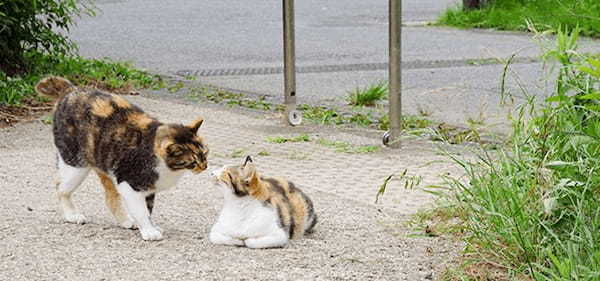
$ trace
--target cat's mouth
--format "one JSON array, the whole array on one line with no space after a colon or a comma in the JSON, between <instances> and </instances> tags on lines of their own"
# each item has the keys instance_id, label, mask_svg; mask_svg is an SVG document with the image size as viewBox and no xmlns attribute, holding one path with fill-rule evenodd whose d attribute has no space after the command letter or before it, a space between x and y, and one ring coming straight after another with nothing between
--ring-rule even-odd
<instances>
[{"instance_id":1,"label":"cat's mouth","mask_svg":"<svg viewBox=\"0 0 600 281\"><path fill-rule=\"evenodd\" d=\"M191 170L193 174L198 174L206 170L207 168L207 164L201 164L197 165Z\"/></svg>"}]
</instances>

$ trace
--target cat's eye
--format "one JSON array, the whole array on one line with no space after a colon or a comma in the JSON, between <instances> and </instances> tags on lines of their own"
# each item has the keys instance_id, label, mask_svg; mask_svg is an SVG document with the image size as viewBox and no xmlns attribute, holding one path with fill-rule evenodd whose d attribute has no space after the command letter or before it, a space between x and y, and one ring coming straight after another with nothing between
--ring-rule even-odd
<instances>
[{"instance_id":1,"label":"cat's eye","mask_svg":"<svg viewBox=\"0 0 600 281\"><path fill-rule=\"evenodd\" d=\"M186 162L184 161L179 161L175 162L175 165L178 166L185 166L186 164Z\"/></svg>"}]
</instances>

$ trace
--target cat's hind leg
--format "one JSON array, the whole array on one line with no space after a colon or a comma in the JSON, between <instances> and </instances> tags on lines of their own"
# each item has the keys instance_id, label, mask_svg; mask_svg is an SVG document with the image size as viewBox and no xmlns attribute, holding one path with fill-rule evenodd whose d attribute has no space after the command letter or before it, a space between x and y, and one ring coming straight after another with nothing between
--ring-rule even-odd
<instances>
[{"instance_id":1,"label":"cat's hind leg","mask_svg":"<svg viewBox=\"0 0 600 281\"><path fill-rule=\"evenodd\" d=\"M283 247L287 244L289 240L288 236L283 229L278 229L265 236L254 238L249 238L244 241L247 248L274 248Z\"/></svg>"},{"instance_id":2,"label":"cat's hind leg","mask_svg":"<svg viewBox=\"0 0 600 281\"><path fill-rule=\"evenodd\" d=\"M133 219L129 215L124 207L124 203L119 194L117 190L113 180L105 173L101 171L95 170L104 188L105 194L105 201L107 206L121 227L128 229L133 229L137 228Z\"/></svg>"},{"instance_id":3,"label":"cat's hind leg","mask_svg":"<svg viewBox=\"0 0 600 281\"><path fill-rule=\"evenodd\" d=\"M244 246L244 241L239 239L234 238L217 231L213 230L212 230L209 236L209 241L214 244L228 245L239 246Z\"/></svg>"},{"instance_id":4,"label":"cat's hind leg","mask_svg":"<svg viewBox=\"0 0 600 281\"><path fill-rule=\"evenodd\" d=\"M79 224L84 224L86 220L85 216L81 214L72 202L71 198L72 194L80 185L89 173L90 169L89 167L76 167L66 164L60 156L58 158L58 164L59 182L57 186L57 191L59 200L63 213L64 218L67 222Z\"/></svg>"}]
</instances>

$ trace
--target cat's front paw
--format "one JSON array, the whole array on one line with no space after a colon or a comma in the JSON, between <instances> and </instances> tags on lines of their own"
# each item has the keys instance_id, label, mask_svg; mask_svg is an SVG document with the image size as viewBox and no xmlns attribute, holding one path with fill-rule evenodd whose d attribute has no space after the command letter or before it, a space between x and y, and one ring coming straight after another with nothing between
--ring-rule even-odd
<instances>
[{"instance_id":1,"label":"cat's front paw","mask_svg":"<svg viewBox=\"0 0 600 281\"><path fill-rule=\"evenodd\" d=\"M144 228L146 229L141 229L140 232L142 236L142 239L148 241L153 241L162 240L163 238L161 231L155 228Z\"/></svg>"},{"instance_id":2,"label":"cat's front paw","mask_svg":"<svg viewBox=\"0 0 600 281\"><path fill-rule=\"evenodd\" d=\"M65 213L64 216L65 221L69 223L80 224L85 224L87 220L85 216L81 214L76 212L71 212L73 213Z\"/></svg>"}]
</instances>

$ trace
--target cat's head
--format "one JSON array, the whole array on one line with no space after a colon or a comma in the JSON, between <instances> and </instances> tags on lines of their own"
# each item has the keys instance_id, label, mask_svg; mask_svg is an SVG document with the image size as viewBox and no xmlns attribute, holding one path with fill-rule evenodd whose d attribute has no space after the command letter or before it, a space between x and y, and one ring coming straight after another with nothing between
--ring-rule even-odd
<instances>
[{"instance_id":1,"label":"cat's head","mask_svg":"<svg viewBox=\"0 0 600 281\"><path fill-rule=\"evenodd\" d=\"M199 173L207 169L207 158L209 150L202 137L198 136L197 132L203 122L203 118L198 118L188 125L174 124L165 124L160 126L157 130L155 145L155 149L157 153L164 161L167 167L174 171L187 169L195 173Z\"/></svg>"},{"instance_id":2,"label":"cat's head","mask_svg":"<svg viewBox=\"0 0 600 281\"><path fill-rule=\"evenodd\" d=\"M253 193L257 189L259 182L259 176L256 170L256 168L250 156L247 156L242 165L236 165L224 166L211 172L211 174L215 179L217 185L238 197L243 197Z\"/></svg>"}]
</instances>

